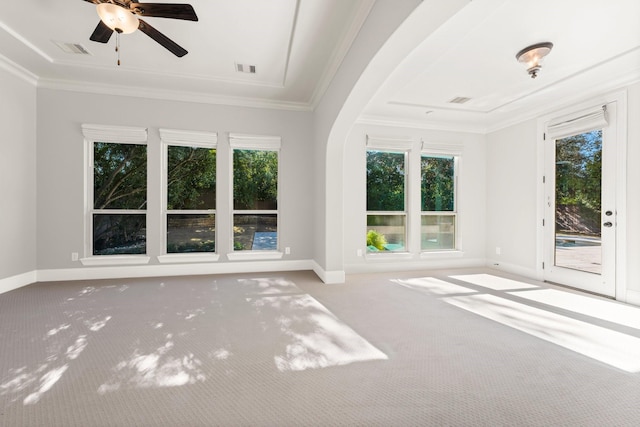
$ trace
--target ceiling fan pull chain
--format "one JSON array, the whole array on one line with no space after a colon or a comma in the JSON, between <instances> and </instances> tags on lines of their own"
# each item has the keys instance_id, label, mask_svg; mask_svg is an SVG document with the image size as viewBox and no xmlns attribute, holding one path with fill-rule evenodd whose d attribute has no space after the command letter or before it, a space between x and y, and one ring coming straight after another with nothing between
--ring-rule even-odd
<instances>
[{"instance_id":1,"label":"ceiling fan pull chain","mask_svg":"<svg viewBox=\"0 0 640 427\"><path fill-rule=\"evenodd\" d=\"M119 67L121 63L120 60L120 33L118 32L116 32L116 45L115 49L117 53L117 64Z\"/></svg>"}]
</instances>

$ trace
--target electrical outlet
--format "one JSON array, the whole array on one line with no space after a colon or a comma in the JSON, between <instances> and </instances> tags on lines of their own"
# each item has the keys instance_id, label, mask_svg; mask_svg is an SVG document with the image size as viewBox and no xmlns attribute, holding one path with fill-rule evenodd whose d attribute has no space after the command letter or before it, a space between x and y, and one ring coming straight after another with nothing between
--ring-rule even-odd
<instances>
[{"instance_id":1,"label":"electrical outlet","mask_svg":"<svg viewBox=\"0 0 640 427\"><path fill-rule=\"evenodd\" d=\"M362 249L357 249L357 255L358 257L362 257L363 253Z\"/></svg>"},{"instance_id":2,"label":"electrical outlet","mask_svg":"<svg viewBox=\"0 0 640 427\"><path fill-rule=\"evenodd\" d=\"M291 251L290 247L285 247L285 254L289 255L290 253L291 255Z\"/></svg>"},{"instance_id":3,"label":"electrical outlet","mask_svg":"<svg viewBox=\"0 0 640 427\"><path fill-rule=\"evenodd\" d=\"M76 252L72 252L71 255L71 260L74 261L78 261L78 253Z\"/></svg>"},{"instance_id":4,"label":"electrical outlet","mask_svg":"<svg viewBox=\"0 0 640 427\"><path fill-rule=\"evenodd\" d=\"M501 249L500 247L496 247L495 250L496 254L499 255L501 254Z\"/></svg>"}]
</instances>

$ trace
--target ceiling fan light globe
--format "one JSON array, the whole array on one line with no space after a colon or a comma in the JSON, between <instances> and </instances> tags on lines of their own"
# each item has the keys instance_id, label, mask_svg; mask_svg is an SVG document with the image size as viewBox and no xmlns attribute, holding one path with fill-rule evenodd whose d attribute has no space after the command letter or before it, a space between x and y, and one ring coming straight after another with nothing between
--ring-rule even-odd
<instances>
[{"instance_id":1,"label":"ceiling fan light globe","mask_svg":"<svg viewBox=\"0 0 640 427\"><path fill-rule=\"evenodd\" d=\"M101 3L96 6L98 14L103 23L113 30L121 33L128 34L137 30L139 26L139 19L132 13L126 9L111 3Z\"/></svg>"}]
</instances>

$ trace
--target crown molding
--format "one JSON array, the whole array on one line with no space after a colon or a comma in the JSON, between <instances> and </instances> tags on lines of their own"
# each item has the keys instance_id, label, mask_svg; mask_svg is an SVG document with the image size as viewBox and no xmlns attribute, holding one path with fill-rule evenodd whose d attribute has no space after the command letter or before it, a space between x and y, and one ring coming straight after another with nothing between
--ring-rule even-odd
<instances>
[{"instance_id":1,"label":"crown molding","mask_svg":"<svg viewBox=\"0 0 640 427\"><path fill-rule=\"evenodd\" d=\"M38 76L28 70L4 56L0 54L0 68L8 72L30 84L37 87L38 81Z\"/></svg>"},{"instance_id":2,"label":"crown molding","mask_svg":"<svg viewBox=\"0 0 640 427\"><path fill-rule=\"evenodd\" d=\"M269 99L226 96L199 92L190 92L144 88L120 85L109 85L85 82L78 82L54 79L38 79L38 88L107 95L112 95L153 99L220 105L254 108L308 112L312 111L311 105L307 103L270 100Z\"/></svg>"}]
</instances>

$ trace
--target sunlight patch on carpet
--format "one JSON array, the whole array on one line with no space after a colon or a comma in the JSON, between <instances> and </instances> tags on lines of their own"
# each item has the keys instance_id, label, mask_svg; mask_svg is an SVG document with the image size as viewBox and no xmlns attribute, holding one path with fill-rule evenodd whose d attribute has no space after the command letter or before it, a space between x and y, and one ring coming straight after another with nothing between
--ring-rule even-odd
<instances>
[{"instance_id":1,"label":"sunlight patch on carpet","mask_svg":"<svg viewBox=\"0 0 640 427\"><path fill-rule=\"evenodd\" d=\"M476 293L476 291L468 288L439 279L431 277L421 277L423 278L402 279L392 280L396 283L406 287L415 288L428 291L430 293L437 295L442 295L461 294Z\"/></svg>"},{"instance_id":2,"label":"sunlight patch on carpet","mask_svg":"<svg viewBox=\"0 0 640 427\"><path fill-rule=\"evenodd\" d=\"M637 307L620 303L553 289L541 289L527 292L513 292L512 294L525 299L538 302L603 320L640 330L640 307Z\"/></svg>"},{"instance_id":3,"label":"sunlight patch on carpet","mask_svg":"<svg viewBox=\"0 0 640 427\"><path fill-rule=\"evenodd\" d=\"M629 372L640 372L640 339L635 337L565 316L495 296L483 295L462 296L443 298L445 302L550 342Z\"/></svg>"},{"instance_id":4,"label":"sunlight patch on carpet","mask_svg":"<svg viewBox=\"0 0 640 427\"><path fill-rule=\"evenodd\" d=\"M182 386L206 380L200 368L202 364L200 360L195 357L193 353L183 354L171 354L174 347L171 334L167 334L167 343L150 353L146 353L136 349L130 357L118 363L114 370L114 376L98 388L98 393L103 394L119 390L124 385L137 388L154 388Z\"/></svg>"},{"instance_id":5,"label":"sunlight patch on carpet","mask_svg":"<svg viewBox=\"0 0 640 427\"><path fill-rule=\"evenodd\" d=\"M298 371L350 364L356 362L379 360L388 360L387 356L341 321L309 294L288 296L268 297L246 300L253 305L270 328L279 331L278 340L274 346L280 349L273 358L278 371Z\"/></svg>"},{"instance_id":6,"label":"sunlight patch on carpet","mask_svg":"<svg viewBox=\"0 0 640 427\"><path fill-rule=\"evenodd\" d=\"M495 290L503 291L506 290L531 289L538 288L538 286L520 281L504 278L488 274L472 274L470 275L462 275L450 276L450 278Z\"/></svg>"},{"instance_id":7,"label":"sunlight patch on carpet","mask_svg":"<svg viewBox=\"0 0 640 427\"><path fill-rule=\"evenodd\" d=\"M429 277L393 280L395 283L440 297L441 301L526 333L610 365L629 372L640 372L640 338L574 318L569 315L561 314L552 311L557 308L630 327L640 329L640 308L570 292L544 288L528 283L486 274L449 276L454 280L461 281L485 288L487 290L472 290L441 279ZM534 307L526 303L526 300L547 305L549 309ZM524 303L513 299L525 299Z\"/></svg>"}]
</instances>

